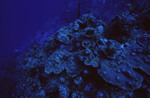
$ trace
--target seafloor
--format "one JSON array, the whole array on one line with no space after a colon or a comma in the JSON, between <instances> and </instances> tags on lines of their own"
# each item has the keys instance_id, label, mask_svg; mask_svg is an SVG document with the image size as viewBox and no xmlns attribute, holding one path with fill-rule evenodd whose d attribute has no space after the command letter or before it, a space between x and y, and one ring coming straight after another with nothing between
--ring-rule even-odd
<instances>
[{"instance_id":1,"label":"seafloor","mask_svg":"<svg viewBox=\"0 0 150 98\"><path fill-rule=\"evenodd\" d=\"M15 56L13 55L16 60L12 60L12 63L17 65L17 69L19 76L15 77L16 81L15 80L16 85L13 90L9 93L9 97L38 98L149 98L150 96L150 5L146 6L130 5L130 8L124 12L121 12L108 24L97 18L90 12L81 16L67 26L64 26L61 28L54 34L48 37L42 44L36 40L36 41L32 43L30 47L22 51L18 51ZM10 69L15 66L16 65L11 65Z\"/></svg>"}]
</instances>

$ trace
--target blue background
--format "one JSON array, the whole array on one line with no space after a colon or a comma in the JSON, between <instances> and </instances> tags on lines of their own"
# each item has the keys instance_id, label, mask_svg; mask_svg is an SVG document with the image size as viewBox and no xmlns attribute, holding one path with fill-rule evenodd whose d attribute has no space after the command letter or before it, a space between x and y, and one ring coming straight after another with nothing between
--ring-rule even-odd
<instances>
[{"instance_id":1,"label":"blue background","mask_svg":"<svg viewBox=\"0 0 150 98\"><path fill-rule=\"evenodd\" d=\"M16 50L17 49L22 49L28 45L36 36L40 36L39 34L42 32L47 32L50 34L55 32L60 27L75 20L77 18L78 4L79 2L81 5L81 14L88 13L89 10L91 10L95 16L100 16L103 20L107 22L108 21L115 15L120 11L125 9L127 4L125 0L43 0L1 0L0 3L0 14L1 12L0 19L0 55L2 55L7 54Z\"/></svg>"}]
</instances>

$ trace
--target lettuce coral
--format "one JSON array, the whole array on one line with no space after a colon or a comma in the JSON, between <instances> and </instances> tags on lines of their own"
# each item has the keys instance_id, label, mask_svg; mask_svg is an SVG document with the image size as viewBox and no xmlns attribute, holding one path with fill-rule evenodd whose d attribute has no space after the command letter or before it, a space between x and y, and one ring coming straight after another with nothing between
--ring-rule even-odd
<instances>
[{"instance_id":1,"label":"lettuce coral","mask_svg":"<svg viewBox=\"0 0 150 98\"><path fill-rule=\"evenodd\" d=\"M148 75L149 75L150 71L149 60L149 41L150 37L146 36L139 37L136 35L137 38L133 39L131 38L132 41L129 41L129 44L125 46L122 42L132 35L131 29L134 29L133 24L135 20L134 16L128 14L122 13L121 16L117 16L114 20L109 28L110 31L104 31L105 27L104 23L100 20L96 19L92 14L85 14L79 19L69 25L64 27L59 30L55 34L51 36L46 39L45 44L39 47L31 47L27 53L24 59L24 63L21 64L21 72L26 73L25 78L30 81L24 83L27 87L24 92L19 92L20 96L29 97L35 95L36 97L40 96L45 97L53 97L51 96L60 97L64 97L68 98L71 96L75 98L78 96L83 97L100 97L107 96L108 98L108 93L113 95L115 91L118 91L118 97L121 92L122 91L127 92L131 92L138 89L142 87L142 84L146 76L140 73L142 71L137 71L138 68ZM33 88L40 89L40 91L32 91ZM22 88L24 86L18 83L18 87ZM130 93L124 93L125 96ZM22 79L23 80L19 80L23 82L26 80ZM34 92L32 94L27 91ZM115 34L118 34L118 38ZM36 81L40 81L37 84ZM100 85L104 83L106 85ZM107 89L112 88L109 90ZM32 84L35 83L35 85Z\"/></svg>"}]
</instances>

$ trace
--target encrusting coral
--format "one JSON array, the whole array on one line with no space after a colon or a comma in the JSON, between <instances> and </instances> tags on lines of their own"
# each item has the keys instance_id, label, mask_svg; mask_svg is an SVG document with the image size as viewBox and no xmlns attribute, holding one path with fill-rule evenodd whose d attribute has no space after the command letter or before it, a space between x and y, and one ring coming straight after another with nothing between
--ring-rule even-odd
<instances>
[{"instance_id":1,"label":"encrusting coral","mask_svg":"<svg viewBox=\"0 0 150 98\"><path fill-rule=\"evenodd\" d=\"M109 30L104 31L105 27L103 22L97 19L91 14L85 14L79 19L69 25L64 27L59 30L53 35L46 39L45 44L42 46L31 48L29 52L25 53L28 54L25 56L23 61L26 62L21 65L22 74L25 73L18 84L18 89L17 96L30 97L44 97L42 98L53 97L67 98L71 97L76 98L77 96L85 98L90 97L94 97L101 98L110 96L114 94L119 97L120 96L131 96L133 91L142 87L145 77L147 77L140 73L141 71L147 75L150 75L150 58L149 54L150 48L147 41L150 40L145 40L146 42L142 43L144 39L150 39L149 35L148 37L142 36L137 39L139 40L129 39L133 41L128 41L129 37L130 37L132 32L127 32L134 29L133 24L136 19L135 19L133 15L129 15L129 13L124 13L121 15L116 17L113 21L111 26ZM118 34L119 32L118 38L114 33ZM134 69L140 69L140 72L136 70ZM128 45L122 42L128 43ZM112 88L109 91L108 88ZM136 42L134 43L130 43L131 42Z\"/></svg>"}]
</instances>

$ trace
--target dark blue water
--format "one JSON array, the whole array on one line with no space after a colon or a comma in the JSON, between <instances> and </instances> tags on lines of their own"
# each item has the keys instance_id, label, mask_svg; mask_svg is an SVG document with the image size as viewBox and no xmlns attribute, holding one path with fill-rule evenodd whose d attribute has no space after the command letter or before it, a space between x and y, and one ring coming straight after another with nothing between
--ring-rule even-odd
<instances>
[{"instance_id":1,"label":"dark blue water","mask_svg":"<svg viewBox=\"0 0 150 98\"><path fill-rule=\"evenodd\" d=\"M50 17L52 18L53 17L58 13L57 8L59 9L59 0L52 1L46 0L43 3L41 0L35 1L37 0L12 0L2 0L0 4L1 4L1 12L0 33L1 31L0 40L1 38L0 45L0 54L4 54L14 50L15 49L23 47L28 42L29 38L33 37L33 34L38 31L38 27L42 24Z\"/></svg>"},{"instance_id":2,"label":"dark blue water","mask_svg":"<svg viewBox=\"0 0 150 98\"><path fill-rule=\"evenodd\" d=\"M104 20L109 20L120 11L125 9L127 4L127 1L121 0L80 0L52 0L43 0L45 1L39 0L10 0L1 0L0 3L0 14L1 12L0 21L0 55L7 54L14 51L16 49L21 49L25 47L35 37L37 33L43 32L47 32L51 30L55 32L59 27L65 24L69 23L73 21L77 18L78 10L78 5L80 2L81 6L81 15L87 13L88 13L89 10L94 13L95 16L99 16Z\"/></svg>"}]
</instances>

